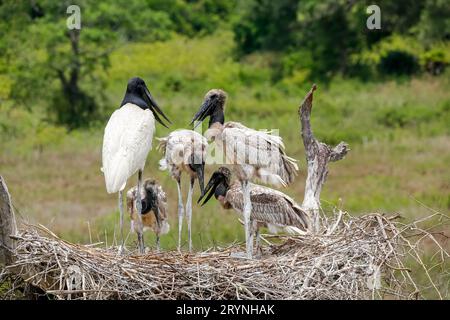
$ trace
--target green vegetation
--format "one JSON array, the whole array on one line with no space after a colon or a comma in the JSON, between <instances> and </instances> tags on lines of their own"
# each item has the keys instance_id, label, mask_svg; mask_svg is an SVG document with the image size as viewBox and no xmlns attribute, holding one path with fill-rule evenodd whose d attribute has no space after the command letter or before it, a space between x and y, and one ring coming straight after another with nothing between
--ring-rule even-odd
<instances>
[{"instance_id":1,"label":"green vegetation","mask_svg":"<svg viewBox=\"0 0 450 320\"><path fill-rule=\"evenodd\" d=\"M3 1L0 6L0 172L8 183L15 205L24 218L43 224L67 239L80 242L112 241L118 219L115 196L106 194L100 169L103 127L112 111L117 108L123 96L127 79L137 75L145 79L155 98L174 123L171 129L186 127L208 89L219 87L228 92L227 117L255 128L279 128L289 154L300 160L300 175L286 192L301 202L305 178L304 153L298 130L297 107L314 81L318 83L312 120L315 135L327 143L349 142L352 150L345 160L332 165L323 193L323 208L330 212L342 198L343 208L354 214L377 211L401 213L408 220L428 214L426 206L445 213L450 209L449 163L450 159L450 77L446 67L449 63L448 22L440 17L447 8L442 0L408 1L402 6L391 1L378 1L382 11L382 31L365 31L366 5L360 2L347 6L347 1L235 1L88 1L73 1L81 5L82 27L79 37L80 54L71 47L70 34L65 27L67 3L50 1L25 2ZM234 212L221 210L216 201L211 201L202 209L194 205L193 220L194 246L199 249L243 239L243 231ZM171 233L161 239L163 248L174 248L176 241L176 186L166 173L156 170L161 155L155 150L150 153L144 176L157 178L168 193ZM63 77L69 79L77 71L76 98L65 93ZM158 125L156 136L163 136L170 131ZM153 244L153 236L150 231L146 236L147 244ZM130 244L136 240L133 234L129 239Z\"/></svg>"},{"instance_id":2,"label":"green vegetation","mask_svg":"<svg viewBox=\"0 0 450 320\"><path fill-rule=\"evenodd\" d=\"M418 2L413 0L397 1L382 0L375 3L381 8L381 30L364 30L367 17L366 8L373 3L369 1L360 1L350 2L343 0L336 1L294 0L271 1L265 0L245 1L246 6L234 26L239 52L245 54L262 50L276 52L281 57L276 64L278 71L276 78L289 76L299 71L307 72L309 77L315 80L330 81L335 75L340 74L345 76L375 79L390 75L409 75L424 70L433 73L441 72L441 66L448 65L449 53L448 41L449 35L449 7L441 0L431 0Z\"/></svg>"}]
</instances>

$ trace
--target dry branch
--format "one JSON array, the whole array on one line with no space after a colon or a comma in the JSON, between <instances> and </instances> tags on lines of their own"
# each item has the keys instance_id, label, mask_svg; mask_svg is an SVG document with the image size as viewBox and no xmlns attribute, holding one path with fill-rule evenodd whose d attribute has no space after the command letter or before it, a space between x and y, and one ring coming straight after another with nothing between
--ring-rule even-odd
<instances>
[{"instance_id":1,"label":"dry branch","mask_svg":"<svg viewBox=\"0 0 450 320\"><path fill-rule=\"evenodd\" d=\"M312 231L319 232L320 226L319 212L320 204L320 195L322 187L325 182L328 172L328 163L343 159L350 149L347 143L341 142L333 148L317 140L314 136L311 127L310 121L312 106L313 94L317 87L315 83L306 96L299 108L298 112L301 125L301 135L306 152L307 170L307 175L304 198L302 207L310 213L312 217L313 225Z\"/></svg>"},{"instance_id":2,"label":"dry branch","mask_svg":"<svg viewBox=\"0 0 450 320\"><path fill-rule=\"evenodd\" d=\"M15 241L9 236L16 234L16 223L13 209L9 192L6 184L2 176L0 176L0 264L10 264L14 262L12 253L15 249Z\"/></svg>"}]
</instances>

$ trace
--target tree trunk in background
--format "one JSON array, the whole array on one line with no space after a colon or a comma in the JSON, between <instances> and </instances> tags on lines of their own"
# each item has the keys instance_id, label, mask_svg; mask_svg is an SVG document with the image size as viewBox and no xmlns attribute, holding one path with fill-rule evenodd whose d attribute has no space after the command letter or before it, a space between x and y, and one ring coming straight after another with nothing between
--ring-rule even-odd
<instances>
[{"instance_id":1,"label":"tree trunk in background","mask_svg":"<svg viewBox=\"0 0 450 320\"><path fill-rule=\"evenodd\" d=\"M80 30L75 29L68 31L67 35L70 41L71 49L72 53L71 57L71 61L66 70L60 69L56 69L57 75L61 83L63 100L57 103L58 122L62 124L67 125L69 129L74 129L83 126L91 120L91 116L95 113L96 109L95 101L80 88L80 80L82 63L81 58L81 54L79 46L80 38Z\"/></svg>"},{"instance_id":2,"label":"tree trunk in background","mask_svg":"<svg viewBox=\"0 0 450 320\"><path fill-rule=\"evenodd\" d=\"M78 85L78 81L81 67L79 55L80 55L79 46L79 41L80 31L75 29L69 31L69 36L72 50L73 54L73 58L71 67L70 72L70 76L68 84L65 89L67 93L72 99L76 100L80 92L79 86Z\"/></svg>"},{"instance_id":3,"label":"tree trunk in background","mask_svg":"<svg viewBox=\"0 0 450 320\"><path fill-rule=\"evenodd\" d=\"M73 54L71 63L69 67L69 75L67 78L63 70L59 69L58 74L63 89L64 95L68 98L76 100L80 90L78 85L78 81L81 67L79 55L80 55L79 46L79 39L80 31L75 29L68 31L68 38L69 36L72 51L72 55Z\"/></svg>"},{"instance_id":4,"label":"tree trunk in background","mask_svg":"<svg viewBox=\"0 0 450 320\"><path fill-rule=\"evenodd\" d=\"M11 235L15 235L17 233L17 229L15 217L13 209L9 192L5 182L2 176L0 176L0 264L9 265L14 262L14 256L12 252L15 248L15 240L11 239Z\"/></svg>"},{"instance_id":5,"label":"tree trunk in background","mask_svg":"<svg viewBox=\"0 0 450 320\"><path fill-rule=\"evenodd\" d=\"M307 170L307 175L304 199L302 205L303 209L309 213L312 219L312 226L311 231L317 233L320 229L319 208L320 210L320 195L322 187L325 182L328 172L328 163L343 159L349 150L347 143L341 142L333 148L317 140L314 136L311 128L310 119L312 106L313 94L317 87L314 83L312 88L308 93L300 106L298 111L301 124L301 135L306 152Z\"/></svg>"}]
</instances>

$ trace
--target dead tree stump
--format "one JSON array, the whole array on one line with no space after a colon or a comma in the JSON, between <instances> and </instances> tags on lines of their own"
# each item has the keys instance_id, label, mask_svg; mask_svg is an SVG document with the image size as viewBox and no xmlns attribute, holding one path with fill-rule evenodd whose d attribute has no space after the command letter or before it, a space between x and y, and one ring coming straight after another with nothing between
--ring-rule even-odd
<instances>
[{"instance_id":1,"label":"dead tree stump","mask_svg":"<svg viewBox=\"0 0 450 320\"><path fill-rule=\"evenodd\" d=\"M314 136L311 127L310 121L313 97L313 93L318 87L314 84L311 89L307 94L300 106L298 112L301 125L301 129L300 133L302 138L306 153L307 169L307 175L304 198L302 205L303 209L310 214L313 225L311 231L317 233L320 228L319 212L320 206L320 195L322 187L325 182L328 172L328 163L343 159L349 150L347 143L341 142L334 148L317 140Z\"/></svg>"},{"instance_id":2,"label":"dead tree stump","mask_svg":"<svg viewBox=\"0 0 450 320\"><path fill-rule=\"evenodd\" d=\"M0 176L0 264L9 265L13 263L14 261L15 240L10 236L16 235L17 229L15 217L13 209L9 192L6 184L2 176Z\"/></svg>"}]
</instances>

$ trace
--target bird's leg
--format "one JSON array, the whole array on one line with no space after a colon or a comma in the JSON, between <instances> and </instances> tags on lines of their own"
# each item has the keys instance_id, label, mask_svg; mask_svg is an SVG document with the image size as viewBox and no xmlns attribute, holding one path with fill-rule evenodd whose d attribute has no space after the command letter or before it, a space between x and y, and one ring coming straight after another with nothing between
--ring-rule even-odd
<instances>
[{"instance_id":1,"label":"bird's leg","mask_svg":"<svg viewBox=\"0 0 450 320\"><path fill-rule=\"evenodd\" d=\"M258 223L259 222L255 221L253 223L253 228L256 240L255 243L255 253L257 254L261 254L262 256L262 249L260 246L260 240L261 240L260 236L260 232L259 228Z\"/></svg>"},{"instance_id":2,"label":"bird's leg","mask_svg":"<svg viewBox=\"0 0 450 320\"><path fill-rule=\"evenodd\" d=\"M118 252L120 254L122 254L124 250L124 243L123 224L124 217L123 208L123 190L120 190L118 196L118 203L120 215L120 222L119 220L120 225L121 243L119 247Z\"/></svg>"},{"instance_id":3,"label":"bird's leg","mask_svg":"<svg viewBox=\"0 0 450 320\"><path fill-rule=\"evenodd\" d=\"M195 181L194 178L191 177L189 189L187 199L186 208L186 212L188 223L188 231L189 247L189 251L192 252L192 246L191 229L192 209L192 200L194 181Z\"/></svg>"},{"instance_id":4,"label":"bird's leg","mask_svg":"<svg viewBox=\"0 0 450 320\"><path fill-rule=\"evenodd\" d=\"M157 252L160 252L160 236L159 231L156 235L156 246Z\"/></svg>"},{"instance_id":5,"label":"bird's leg","mask_svg":"<svg viewBox=\"0 0 450 320\"><path fill-rule=\"evenodd\" d=\"M154 228L154 229L156 236L156 249L158 253L160 250L160 241L161 223L161 219L158 206L153 207L153 211L155 215L156 221L155 220L156 225Z\"/></svg>"},{"instance_id":6,"label":"bird's leg","mask_svg":"<svg viewBox=\"0 0 450 320\"><path fill-rule=\"evenodd\" d=\"M178 251L181 251L181 234L182 230L183 214L184 209L182 201L181 186L180 182L180 178L177 179L178 200Z\"/></svg>"},{"instance_id":7,"label":"bird's leg","mask_svg":"<svg viewBox=\"0 0 450 320\"><path fill-rule=\"evenodd\" d=\"M140 254L144 254L145 252L144 241L143 236L143 232L141 231L139 232L138 232L137 236L138 236L139 252Z\"/></svg>"},{"instance_id":8,"label":"bird's leg","mask_svg":"<svg viewBox=\"0 0 450 320\"><path fill-rule=\"evenodd\" d=\"M249 239L250 251L252 256L250 258L254 257L253 256L254 250L254 245L255 231L256 233L255 224L257 223L250 218L249 221Z\"/></svg>"},{"instance_id":9,"label":"bird's leg","mask_svg":"<svg viewBox=\"0 0 450 320\"><path fill-rule=\"evenodd\" d=\"M246 246L247 256L250 260L252 258L253 246L253 245L250 227L250 219L252 207L251 203L249 182L247 181L242 181L243 198L244 206L243 211L245 228Z\"/></svg>"},{"instance_id":10,"label":"bird's leg","mask_svg":"<svg viewBox=\"0 0 450 320\"><path fill-rule=\"evenodd\" d=\"M136 208L138 219L137 218L138 224L137 232L138 236L138 242L140 254L144 254L145 252L143 234L142 209L141 191L142 177L142 170L139 170L138 173L137 196L136 194Z\"/></svg>"}]
</instances>

